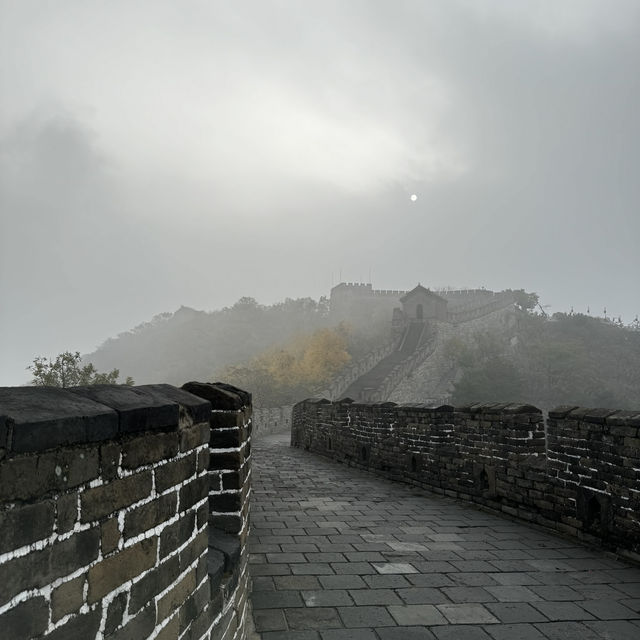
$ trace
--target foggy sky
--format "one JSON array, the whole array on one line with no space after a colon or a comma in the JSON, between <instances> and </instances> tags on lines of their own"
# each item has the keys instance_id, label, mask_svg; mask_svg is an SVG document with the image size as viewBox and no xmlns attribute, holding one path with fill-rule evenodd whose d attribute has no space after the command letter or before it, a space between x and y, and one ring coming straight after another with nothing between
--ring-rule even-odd
<instances>
[{"instance_id":1,"label":"foggy sky","mask_svg":"<svg viewBox=\"0 0 640 640\"><path fill-rule=\"evenodd\" d=\"M0 0L0 384L22 384L30 378L24 369L36 355L52 356L64 350L91 351L106 338L181 305L210 310L231 304L244 295L267 304L288 297L328 295L332 283L372 279L374 287L410 289L416 284L525 289L538 292L551 311L607 311L629 323L640 310L640 70L640 2L579 0L514 2L446 0L168 1Z\"/></svg>"}]
</instances>

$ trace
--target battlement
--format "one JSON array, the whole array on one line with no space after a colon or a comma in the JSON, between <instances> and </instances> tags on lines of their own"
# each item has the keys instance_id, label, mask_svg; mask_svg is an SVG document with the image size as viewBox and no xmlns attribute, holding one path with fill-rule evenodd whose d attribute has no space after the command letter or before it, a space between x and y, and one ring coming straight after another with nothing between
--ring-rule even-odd
<instances>
[{"instance_id":1,"label":"battlement","mask_svg":"<svg viewBox=\"0 0 640 640\"><path fill-rule=\"evenodd\" d=\"M167 385L123 386L102 385L64 389L45 387L0 387L0 573L0 629L11 640L79 638L186 638L208 640L212 636L237 640L245 637L249 586L247 546L250 484L251 395L224 385L189 383L184 390Z\"/></svg>"},{"instance_id":2,"label":"battlement","mask_svg":"<svg viewBox=\"0 0 640 640\"><path fill-rule=\"evenodd\" d=\"M420 404L354 403L347 399L331 403L324 399L310 399L294 406L292 422L292 444L392 479L426 488L437 493L473 502L493 510L556 530L591 543L597 543L635 560L640 560L640 412L561 407L549 412L546 418L538 408L528 405L486 404L455 408L451 406L432 407Z\"/></svg>"},{"instance_id":3,"label":"battlement","mask_svg":"<svg viewBox=\"0 0 640 640\"><path fill-rule=\"evenodd\" d=\"M368 283L341 283L331 288L331 297L346 295L361 296L378 296L382 297L389 296L400 297L406 293L406 291L398 290L381 290L373 289L372 284Z\"/></svg>"}]
</instances>

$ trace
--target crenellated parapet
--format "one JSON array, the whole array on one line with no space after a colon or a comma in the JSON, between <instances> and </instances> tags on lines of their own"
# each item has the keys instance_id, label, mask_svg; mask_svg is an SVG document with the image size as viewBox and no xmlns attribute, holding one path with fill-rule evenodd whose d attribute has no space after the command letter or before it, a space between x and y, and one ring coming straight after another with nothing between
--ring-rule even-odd
<instances>
[{"instance_id":1,"label":"crenellated parapet","mask_svg":"<svg viewBox=\"0 0 640 640\"><path fill-rule=\"evenodd\" d=\"M422 487L434 492L471 502L612 549L625 556L640 560L640 412L560 407L545 415L532 405L485 404L454 408L448 405L432 407L419 404L357 403L347 399L333 403L324 399L309 399L293 407L291 444L392 479Z\"/></svg>"}]
</instances>

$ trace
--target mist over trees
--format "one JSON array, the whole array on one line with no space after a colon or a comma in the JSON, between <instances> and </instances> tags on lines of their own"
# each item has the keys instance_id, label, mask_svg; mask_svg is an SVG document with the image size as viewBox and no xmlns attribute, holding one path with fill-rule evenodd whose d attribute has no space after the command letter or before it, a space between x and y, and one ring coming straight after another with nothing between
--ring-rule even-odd
<instances>
[{"instance_id":1,"label":"mist over trees","mask_svg":"<svg viewBox=\"0 0 640 640\"><path fill-rule=\"evenodd\" d=\"M270 348L242 365L232 365L223 369L217 377L236 386L251 390L256 406L275 406L292 404L304 398L315 394L345 367L352 359L349 349L349 337L352 331L342 322L338 327L319 329L307 336L299 336L286 345Z\"/></svg>"},{"instance_id":2,"label":"mist over trees","mask_svg":"<svg viewBox=\"0 0 640 640\"><path fill-rule=\"evenodd\" d=\"M119 368L131 374L139 384L163 382L180 385L189 380L211 380L230 367L235 367L234 380L252 360L262 371L265 367L272 371L284 369L274 365L275 353L286 352L292 355L305 352L303 346L317 344L323 334L319 330L332 328L335 324L330 317L328 300L323 297L316 301L311 298L290 299L271 305L262 305L253 298L243 296L233 306L209 312L182 307L174 313L159 314L151 320L104 342L97 350L85 357L101 369ZM347 339L349 358L358 358L372 348L391 331L389 323L359 326L351 323L336 332ZM312 371L308 355L306 366L296 365L305 389L312 385L310 376L302 373ZM323 378L316 374L315 381Z\"/></svg>"},{"instance_id":3,"label":"mist over trees","mask_svg":"<svg viewBox=\"0 0 640 640\"><path fill-rule=\"evenodd\" d=\"M640 407L640 332L613 322L578 314L556 314L549 319L540 314L518 313L513 333L508 334L492 331L476 334L470 342L453 339L447 345L447 354L461 368L462 374L455 386L452 398L452 404L465 404L470 402L511 401L525 401L546 409L563 404L597 407L631 409Z\"/></svg>"}]
</instances>

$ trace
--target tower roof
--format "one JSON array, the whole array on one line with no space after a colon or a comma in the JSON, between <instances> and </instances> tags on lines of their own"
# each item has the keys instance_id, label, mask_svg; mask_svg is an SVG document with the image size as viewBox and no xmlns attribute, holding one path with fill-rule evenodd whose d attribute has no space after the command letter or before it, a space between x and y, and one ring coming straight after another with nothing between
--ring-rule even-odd
<instances>
[{"instance_id":1,"label":"tower roof","mask_svg":"<svg viewBox=\"0 0 640 640\"><path fill-rule=\"evenodd\" d=\"M416 295L420 295L430 297L447 303L448 301L444 298L435 293L419 284L415 288L405 294L404 296L400 298L400 302L404 303Z\"/></svg>"}]
</instances>

